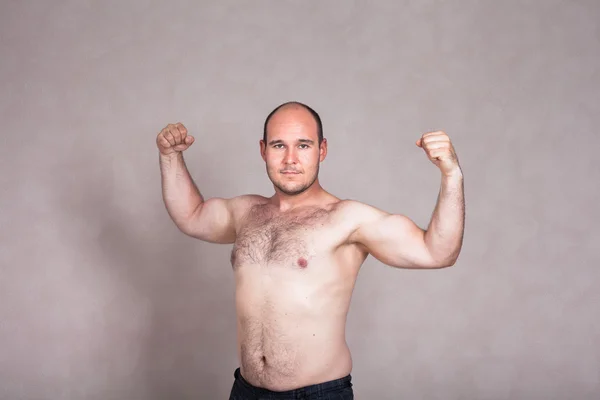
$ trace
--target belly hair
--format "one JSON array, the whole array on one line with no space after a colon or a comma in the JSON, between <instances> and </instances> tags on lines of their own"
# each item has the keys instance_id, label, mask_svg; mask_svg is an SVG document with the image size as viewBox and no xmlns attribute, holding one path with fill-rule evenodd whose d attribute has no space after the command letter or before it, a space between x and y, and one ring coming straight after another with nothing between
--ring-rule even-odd
<instances>
[{"instance_id":1,"label":"belly hair","mask_svg":"<svg viewBox=\"0 0 600 400\"><path fill-rule=\"evenodd\" d=\"M271 325L259 320L245 322L242 327L245 331L245 339L241 346L242 363L246 369L258 374L268 368L277 371L278 374L285 375L292 375L296 369L296 351L292 343L286 339L286 335L278 331Z\"/></svg>"}]
</instances>

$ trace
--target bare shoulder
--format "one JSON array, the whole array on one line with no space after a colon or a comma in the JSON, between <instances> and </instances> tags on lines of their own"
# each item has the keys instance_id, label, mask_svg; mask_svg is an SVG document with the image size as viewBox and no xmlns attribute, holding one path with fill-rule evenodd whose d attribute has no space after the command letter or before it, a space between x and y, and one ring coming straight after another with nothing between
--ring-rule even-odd
<instances>
[{"instance_id":1,"label":"bare shoulder","mask_svg":"<svg viewBox=\"0 0 600 400\"><path fill-rule=\"evenodd\" d=\"M231 198L231 202L232 206L237 207L242 207L251 206L257 204L261 204L266 203L270 200L263 196L255 194L244 194Z\"/></svg>"},{"instance_id":2,"label":"bare shoulder","mask_svg":"<svg viewBox=\"0 0 600 400\"><path fill-rule=\"evenodd\" d=\"M264 204L268 203L269 199L263 196L254 194L245 194L230 199L230 209L235 221L238 221L246 215L251 208L257 205Z\"/></svg>"},{"instance_id":3,"label":"bare shoulder","mask_svg":"<svg viewBox=\"0 0 600 400\"><path fill-rule=\"evenodd\" d=\"M390 213L369 204L355 200L349 199L345 199L338 202L337 208L340 215L344 220L352 221L354 224L359 225L380 219L386 216L390 215Z\"/></svg>"}]
</instances>

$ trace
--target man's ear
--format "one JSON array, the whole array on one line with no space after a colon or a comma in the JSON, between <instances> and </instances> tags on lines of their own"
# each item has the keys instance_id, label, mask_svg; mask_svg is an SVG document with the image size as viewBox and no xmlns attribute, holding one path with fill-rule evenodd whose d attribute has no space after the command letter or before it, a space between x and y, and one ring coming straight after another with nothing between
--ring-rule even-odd
<instances>
[{"instance_id":1,"label":"man's ear","mask_svg":"<svg viewBox=\"0 0 600 400\"><path fill-rule=\"evenodd\" d=\"M261 156L266 163L266 153L265 155L266 149L266 144L262 138L259 142L260 148L260 152Z\"/></svg>"},{"instance_id":2,"label":"man's ear","mask_svg":"<svg viewBox=\"0 0 600 400\"><path fill-rule=\"evenodd\" d=\"M323 138L321 143L320 146L320 162L322 162L325 160L327 153L327 139Z\"/></svg>"}]
</instances>

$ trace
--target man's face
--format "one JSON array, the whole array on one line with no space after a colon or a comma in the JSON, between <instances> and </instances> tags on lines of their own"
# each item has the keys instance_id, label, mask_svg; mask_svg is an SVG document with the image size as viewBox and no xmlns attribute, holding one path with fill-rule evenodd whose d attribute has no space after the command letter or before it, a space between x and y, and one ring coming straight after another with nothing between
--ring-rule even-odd
<instances>
[{"instance_id":1,"label":"man's face","mask_svg":"<svg viewBox=\"0 0 600 400\"><path fill-rule=\"evenodd\" d=\"M267 126L267 136L266 143L261 139L261 154L266 164L267 173L269 178L280 191L288 195L296 195L302 193L312 185L318 177L319 165L325 158L328 144L324 138L320 146L318 142L318 125L308 110L301 107L292 107L279 109L272 117Z\"/></svg>"}]
</instances>

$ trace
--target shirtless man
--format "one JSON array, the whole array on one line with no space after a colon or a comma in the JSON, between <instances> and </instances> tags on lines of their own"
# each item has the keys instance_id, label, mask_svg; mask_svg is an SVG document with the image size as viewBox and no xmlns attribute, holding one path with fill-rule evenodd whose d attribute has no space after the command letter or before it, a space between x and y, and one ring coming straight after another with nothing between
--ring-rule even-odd
<instances>
[{"instance_id":1,"label":"shirtless man","mask_svg":"<svg viewBox=\"0 0 600 400\"><path fill-rule=\"evenodd\" d=\"M369 254L390 267L428 269L449 267L455 264L462 245L464 225L464 197L462 172L450 140L444 132L427 132L415 142L441 171L441 186L436 206L427 229L423 230L405 215L391 214L357 201L339 199L322 188L318 178L319 165L327 156L327 140L323 138L321 122L317 113L304 104L293 102L280 105L266 118L260 151L275 192L272 196L246 195L228 199L214 197L207 200L199 191L186 168L182 154L195 140L181 123L167 125L157 136L164 202L171 218L183 233L210 243L232 244L231 263L234 272L238 338L237 345L240 368L236 369L230 399L296 398L317 399L353 399L351 377L352 359L345 337L345 324L353 289L359 269Z\"/></svg>"}]
</instances>

